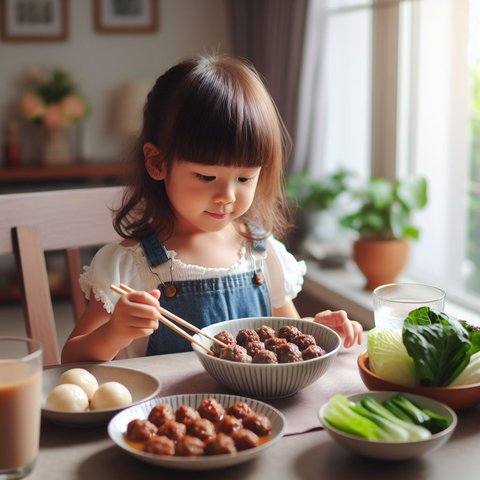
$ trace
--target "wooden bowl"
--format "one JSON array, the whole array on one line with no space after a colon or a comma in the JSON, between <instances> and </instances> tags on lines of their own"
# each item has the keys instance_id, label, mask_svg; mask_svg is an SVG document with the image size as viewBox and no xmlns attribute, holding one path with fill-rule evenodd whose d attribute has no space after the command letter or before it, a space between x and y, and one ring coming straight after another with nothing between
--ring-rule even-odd
<instances>
[{"instance_id":1,"label":"wooden bowl","mask_svg":"<svg viewBox=\"0 0 480 480\"><path fill-rule=\"evenodd\" d=\"M369 368L368 352L364 351L358 356L357 363L361 379L365 385L369 390L382 391L397 391L426 396L441 402L451 407L452 409L457 411L472 407L480 403L480 383L473 384L465 386L447 387L433 387L409 386L397 384L384 379L372 372Z\"/></svg>"}]
</instances>

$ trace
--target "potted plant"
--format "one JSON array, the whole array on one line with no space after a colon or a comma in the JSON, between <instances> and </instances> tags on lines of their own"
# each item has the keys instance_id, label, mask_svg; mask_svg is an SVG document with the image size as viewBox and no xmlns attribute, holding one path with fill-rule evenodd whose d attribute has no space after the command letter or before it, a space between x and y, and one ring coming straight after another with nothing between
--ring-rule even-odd
<instances>
[{"instance_id":1,"label":"potted plant","mask_svg":"<svg viewBox=\"0 0 480 480\"><path fill-rule=\"evenodd\" d=\"M292 173L286 179L286 195L291 207L296 227L290 234L290 238L287 238L287 243L292 250L298 250L306 238L315 228L322 239L327 239L333 236L339 219L333 217L332 212L340 195L348 190L347 180L352 173L343 169L339 169L321 178L314 178L307 172Z\"/></svg>"},{"instance_id":2,"label":"potted plant","mask_svg":"<svg viewBox=\"0 0 480 480\"><path fill-rule=\"evenodd\" d=\"M358 203L356 209L341 219L341 225L354 230L358 233L358 237L353 246L353 258L367 280L365 288L371 290L382 284L393 283L398 274L402 271L408 259L410 239L416 240L419 236L419 228L412 224L411 218L414 211L424 208L427 203L427 184L424 178L413 177L401 180L397 180L393 183L383 178L371 178L365 187L353 192L353 199Z\"/></svg>"}]
</instances>

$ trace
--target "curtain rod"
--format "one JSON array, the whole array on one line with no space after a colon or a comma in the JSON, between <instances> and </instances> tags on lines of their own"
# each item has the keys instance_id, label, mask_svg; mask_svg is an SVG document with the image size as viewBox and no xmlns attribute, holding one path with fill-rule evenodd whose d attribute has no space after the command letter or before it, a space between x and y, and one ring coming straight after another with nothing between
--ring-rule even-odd
<instances>
[{"instance_id":1,"label":"curtain rod","mask_svg":"<svg viewBox=\"0 0 480 480\"><path fill-rule=\"evenodd\" d=\"M382 3L371 2L349 6L333 8L327 8L326 11L327 14L348 13L356 11L366 10L370 10L388 7L401 4L402 3L415 3L423 0L384 0L380 2Z\"/></svg>"}]
</instances>

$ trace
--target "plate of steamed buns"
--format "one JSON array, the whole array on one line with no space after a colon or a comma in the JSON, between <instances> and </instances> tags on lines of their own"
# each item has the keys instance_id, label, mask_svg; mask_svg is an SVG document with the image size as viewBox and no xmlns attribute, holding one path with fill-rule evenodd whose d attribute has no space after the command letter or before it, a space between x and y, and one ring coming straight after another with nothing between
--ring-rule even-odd
<instances>
[{"instance_id":1,"label":"plate of steamed buns","mask_svg":"<svg viewBox=\"0 0 480 480\"><path fill-rule=\"evenodd\" d=\"M68 364L45 368L43 372L42 391L42 417L56 423L74 426L91 426L105 423L119 411L129 407L146 401L156 396L160 390L160 381L152 375L134 369L95 363L83 363L81 364Z\"/></svg>"}]
</instances>

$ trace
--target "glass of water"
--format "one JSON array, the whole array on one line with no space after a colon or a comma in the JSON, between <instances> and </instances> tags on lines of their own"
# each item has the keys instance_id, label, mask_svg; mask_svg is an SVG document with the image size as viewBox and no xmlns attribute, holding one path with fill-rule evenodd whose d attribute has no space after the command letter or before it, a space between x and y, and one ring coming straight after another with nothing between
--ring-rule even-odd
<instances>
[{"instance_id":1,"label":"glass of water","mask_svg":"<svg viewBox=\"0 0 480 480\"><path fill-rule=\"evenodd\" d=\"M412 310L425 306L438 311L443 311L445 300L445 292L439 288L423 284L407 283L380 285L373 292L375 328L380 329L401 329L403 325L404 320Z\"/></svg>"}]
</instances>

